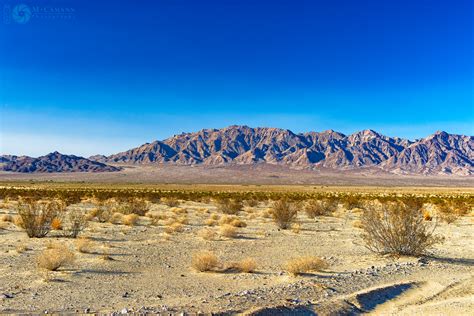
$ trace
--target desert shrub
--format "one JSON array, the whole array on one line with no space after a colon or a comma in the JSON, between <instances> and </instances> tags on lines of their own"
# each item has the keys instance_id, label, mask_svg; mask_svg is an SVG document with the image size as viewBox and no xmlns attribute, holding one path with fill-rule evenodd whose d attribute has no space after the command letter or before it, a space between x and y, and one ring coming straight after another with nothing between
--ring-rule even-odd
<instances>
[{"instance_id":1,"label":"desert shrub","mask_svg":"<svg viewBox=\"0 0 474 316\"><path fill-rule=\"evenodd\" d=\"M274 202L272 206L271 213L273 219L279 228L284 229L288 229L296 219L297 215L297 205L285 199L283 199Z\"/></svg>"},{"instance_id":2,"label":"desert shrub","mask_svg":"<svg viewBox=\"0 0 474 316\"><path fill-rule=\"evenodd\" d=\"M430 223L424 220L419 204L413 203L406 204L402 202L398 201L396 202L388 202L378 205L374 205L366 209L361 217L361 225L364 232L362 236L366 246L371 251L382 254L409 255L420 255L424 253L432 246L442 240L440 237L434 235L436 224L431 225Z\"/></svg>"},{"instance_id":3,"label":"desert shrub","mask_svg":"<svg viewBox=\"0 0 474 316\"><path fill-rule=\"evenodd\" d=\"M246 222L241 220L242 219L237 218L235 219L234 219L230 222L230 226L231 225L235 227L241 227L239 228L247 227L247 226Z\"/></svg>"},{"instance_id":4,"label":"desert shrub","mask_svg":"<svg viewBox=\"0 0 474 316\"><path fill-rule=\"evenodd\" d=\"M227 268L229 270L235 270L239 272L248 273L256 272L255 271L257 267L256 261L252 258L246 258L236 262L230 263Z\"/></svg>"},{"instance_id":5,"label":"desert shrub","mask_svg":"<svg viewBox=\"0 0 474 316\"><path fill-rule=\"evenodd\" d=\"M254 207L258 206L259 203L258 200L252 199L248 199L250 200L245 200L245 205L249 207Z\"/></svg>"},{"instance_id":6,"label":"desert shrub","mask_svg":"<svg viewBox=\"0 0 474 316\"><path fill-rule=\"evenodd\" d=\"M350 210L357 208L363 208L364 206L364 202L361 196L353 194L346 194L342 199L342 203L345 209Z\"/></svg>"},{"instance_id":7,"label":"desert shrub","mask_svg":"<svg viewBox=\"0 0 474 316\"><path fill-rule=\"evenodd\" d=\"M49 271L55 271L64 266L72 263L75 257L73 252L65 246L56 246L56 247L44 250L37 258L37 263L39 268L45 269Z\"/></svg>"},{"instance_id":8,"label":"desert shrub","mask_svg":"<svg viewBox=\"0 0 474 316\"><path fill-rule=\"evenodd\" d=\"M200 272L204 272L216 270L219 266L219 261L217 257L213 252L207 251L203 251L196 253L192 256L192 260L191 264L194 269Z\"/></svg>"},{"instance_id":9,"label":"desert shrub","mask_svg":"<svg viewBox=\"0 0 474 316\"><path fill-rule=\"evenodd\" d=\"M102 202L95 208L90 211L89 216L92 219L97 219L97 221L102 223L110 221L113 212L112 211L113 206L112 202L109 202L105 201L107 202Z\"/></svg>"},{"instance_id":10,"label":"desert shrub","mask_svg":"<svg viewBox=\"0 0 474 316\"><path fill-rule=\"evenodd\" d=\"M54 230L62 230L63 228L62 219L57 217L56 217L52 220L51 224L51 228Z\"/></svg>"},{"instance_id":11,"label":"desert shrub","mask_svg":"<svg viewBox=\"0 0 474 316\"><path fill-rule=\"evenodd\" d=\"M21 219L21 225L25 230L27 234L30 238L34 237L41 238L46 236L50 231L53 220L63 211L65 206L62 202L54 200L48 201L21 200L18 204L18 213Z\"/></svg>"},{"instance_id":12,"label":"desert shrub","mask_svg":"<svg viewBox=\"0 0 474 316\"><path fill-rule=\"evenodd\" d=\"M189 220L187 216L182 216L178 218L177 217L176 222L184 225L188 225L189 224Z\"/></svg>"},{"instance_id":13,"label":"desert shrub","mask_svg":"<svg viewBox=\"0 0 474 316\"><path fill-rule=\"evenodd\" d=\"M184 231L184 225L180 223L176 222L168 224L166 228L165 227L165 232L169 234L180 232Z\"/></svg>"},{"instance_id":14,"label":"desert shrub","mask_svg":"<svg viewBox=\"0 0 474 316\"><path fill-rule=\"evenodd\" d=\"M123 216L123 224L129 226L135 226L137 223L139 219L139 217L137 214L133 213L131 213Z\"/></svg>"},{"instance_id":15,"label":"desert shrub","mask_svg":"<svg viewBox=\"0 0 474 316\"><path fill-rule=\"evenodd\" d=\"M15 248L17 252L18 253L22 253L30 249L24 244L21 244L19 245Z\"/></svg>"},{"instance_id":16,"label":"desert shrub","mask_svg":"<svg viewBox=\"0 0 474 316\"><path fill-rule=\"evenodd\" d=\"M469 203L443 200L436 205L437 210L440 218L447 223L450 224L456 221L460 217L467 214L470 209Z\"/></svg>"},{"instance_id":17,"label":"desert shrub","mask_svg":"<svg viewBox=\"0 0 474 316\"><path fill-rule=\"evenodd\" d=\"M301 225L298 223L294 223L296 224L291 225L291 229L293 233L298 234L300 233L301 229Z\"/></svg>"},{"instance_id":18,"label":"desert shrub","mask_svg":"<svg viewBox=\"0 0 474 316\"><path fill-rule=\"evenodd\" d=\"M206 224L204 225L210 226L214 226L218 224L219 223L215 220L211 218L207 219L206 219L204 223Z\"/></svg>"},{"instance_id":19,"label":"desert shrub","mask_svg":"<svg viewBox=\"0 0 474 316\"><path fill-rule=\"evenodd\" d=\"M197 232L198 236L205 240L214 240L216 237L216 232L213 230L209 228L204 228L200 230L199 229L198 234Z\"/></svg>"},{"instance_id":20,"label":"desert shrub","mask_svg":"<svg viewBox=\"0 0 474 316\"><path fill-rule=\"evenodd\" d=\"M13 216L12 216L8 214L4 214L0 217L0 221L5 222L13 222Z\"/></svg>"},{"instance_id":21,"label":"desert shrub","mask_svg":"<svg viewBox=\"0 0 474 316\"><path fill-rule=\"evenodd\" d=\"M94 246L93 242L90 239L86 238L80 238L75 241L77 251L81 252L82 253L91 253Z\"/></svg>"},{"instance_id":22,"label":"desert shrub","mask_svg":"<svg viewBox=\"0 0 474 316\"><path fill-rule=\"evenodd\" d=\"M221 236L229 238L234 238L238 236L237 228L229 224L225 224L221 226L219 232Z\"/></svg>"},{"instance_id":23,"label":"desert shrub","mask_svg":"<svg viewBox=\"0 0 474 316\"><path fill-rule=\"evenodd\" d=\"M168 198L163 198L162 201L164 204L170 207L177 207L179 204L179 200L177 198L173 197L166 197Z\"/></svg>"},{"instance_id":24,"label":"desert shrub","mask_svg":"<svg viewBox=\"0 0 474 316\"><path fill-rule=\"evenodd\" d=\"M71 238L77 238L77 237L87 226L87 221L86 214L78 210L72 210L67 213L66 218L66 225L63 230L63 236Z\"/></svg>"},{"instance_id":25,"label":"desert shrub","mask_svg":"<svg viewBox=\"0 0 474 316\"><path fill-rule=\"evenodd\" d=\"M427 211L429 210L424 210L423 213L423 217L425 221L432 221L433 217L431 213L432 212Z\"/></svg>"},{"instance_id":26,"label":"desert shrub","mask_svg":"<svg viewBox=\"0 0 474 316\"><path fill-rule=\"evenodd\" d=\"M131 214L135 214L140 216L144 216L148 211L150 207L149 203L147 200L138 198L130 198L128 201L120 203L116 208L117 211L126 215Z\"/></svg>"},{"instance_id":27,"label":"desert shrub","mask_svg":"<svg viewBox=\"0 0 474 316\"><path fill-rule=\"evenodd\" d=\"M242 211L243 207L242 202L238 200L234 199L220 199L218 200L217 201L218 209L223 213L233 215L231 214L236 214L241 211Z\"/></svg>"},{"instance_id":28,"label":"desert shrub","mask_svg":"<svg viewBox=\"0 0 474 316\"><path fill-rule=\"evenodd\" d=\"M290 260L284 265L283 269L294 276L299 275L305 273L316 271L320 271L325 269L329 266L326 261L322 259L317 257L308 256L304 257L297 258Z\"/></svg>"},{"instance_id":29,"label":"desert shrub","mask_svg":"<svg viewBox=\"0 0 474 316\"><path fill-rule=\"evenodd\" d=\"M119 224L123 223L124 214L117 212L116 212L112 214L109 219L109 222L113 224Z\"/></svg>"},{"instance_id":30,"label":"desert shrub","mask_svg":"<svg viewBox=\"0 0 474 316\"><path fill-rule=\"evenodd\" d=\"M328 199L324 199L322 200L311 200L307 202L304 206L304 210L309 218L314 218L318 216L326 216L332 213L336 210L337 206L337 203L333 200Z\"/></svg>"}]
</instances>

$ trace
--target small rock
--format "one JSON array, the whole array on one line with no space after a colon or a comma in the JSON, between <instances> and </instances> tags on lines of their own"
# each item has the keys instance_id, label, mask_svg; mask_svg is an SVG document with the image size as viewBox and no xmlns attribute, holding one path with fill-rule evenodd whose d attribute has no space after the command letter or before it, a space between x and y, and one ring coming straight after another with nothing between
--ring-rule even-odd
<instances>
[{"instance_id":1,"label":"small rock","mask_svg":"<svg viewBox=\"0 0 474 316\"><path fill-rule=\"evenodd\" d=\"M12 294L6 293L4 293L0 295L0 298L6 299L10 299L14 297Z\"/></svg>"}]
</instances>

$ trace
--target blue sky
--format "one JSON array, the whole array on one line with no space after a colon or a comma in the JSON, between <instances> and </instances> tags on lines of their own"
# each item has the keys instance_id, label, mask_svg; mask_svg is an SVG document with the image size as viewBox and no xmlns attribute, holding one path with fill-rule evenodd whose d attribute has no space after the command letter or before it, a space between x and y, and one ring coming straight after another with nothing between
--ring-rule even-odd
<instances>
[{"instance_id":1,"label":"blue sky","mask_svg":"<svg viewBox=\"0 0 474 316\"><path fill-rule=\"evenodd\" d=\"M347 134L368 128L393 136L400 136L412 139L426 136L440 130L461 134L474 135L474 98L473 3L467 0L450 1L310 0L275 0L271 1L237 0L201 1L189 0L126 1L37 1L21 1L30 7L72 9L70 16L54 17L34 15L24 24L4 20L0 27L0 152L38 156L55 150L88 156L97 153L110 154L179 133L238 124L287 128L297 132L333 129ZM13 9L20 1L1 2Z\"/></svg>"}]
</instances>

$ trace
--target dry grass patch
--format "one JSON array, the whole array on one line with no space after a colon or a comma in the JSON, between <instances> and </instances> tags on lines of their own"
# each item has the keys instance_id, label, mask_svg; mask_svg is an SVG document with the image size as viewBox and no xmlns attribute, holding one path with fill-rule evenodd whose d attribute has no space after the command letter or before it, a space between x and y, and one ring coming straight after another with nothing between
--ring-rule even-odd
<instances>
[{"instance_id":1,"label":"dry grass patch","mask_svg":"<svg viewBox=\"0 0 474 316\"><path fill-rule=\"evenodd\" d=\"M13 218L14 219L12 215L7 214L3 214L0 218L0 221L5 222L13 222Z\"/></svg>"},{"instance_id":2,"label":"dry grass patch","mask_svg":"<svg viewBox=\"0 0 474 316\"><path fill-rule=\"evenodd\" d=\"M5 230L8 228L8 222L0 222L0 229Z\"/></svg>"},{"instance_id":3,"label":"dry grass patch","mask_svg":"<svg viewBox=\"0 0 474 316\"><path fill-rule=\"evenodd\" d=\"M205 219L204 224L207 226L215 226L219 223L215 220L210 218L206 220Z\"/></svg>"},{"instance_id":4,"label":"dry grass patch","mask_svg":"<svg viewBox=\"0 0 474 316\"><path fill-rule=\"evenodd\" d=\"M171 207L177 207L179 204L179 200L175 198L171 197L167 197L169 198L162 198L162 202L168 206Z\"/></svg>"},{"instance_id":5,"label":"dry grass patch","mask_svg":"<svg viewBox=\"0 0 474 316\"><path fill-rule=\"evenodd\" d=\"M213 252L207 251L203 251L196 253L192 256L192 260L191 264L194 269L200 272L216 271L219 267L220 266L219 261L217 257Z\"/></svg>"},{"instance_id":6,"label":"dry grass patch","mask_svg":"<svg viewBox=\"0 0 474 316\"><path fill-rule=\"evenodd\" d=\"M18 244L16 248L15 248L17 252L18 253L22 253L27 251L30 249L24 244L20 244L19 246Z\"/></svg>"},{"instance_id":7,"label":"dry grass patch","mask_svg":"<svg viewBox=\"0 0 474 316\"><path fill-rule=\"evenodd\" d=\"M291 228L292 232L296 234L299 234L301 230L301 225L298 223L296 223L292 225Z\"/></svg>"},{"instance_id":8,"label":"dry grass patch","mask_svg":"<svg viewBox=\"0 0 474 316\"><path fill-rule=\"evenodd\" d=\"M237 262L234 262L229 264L227 269L231 270L235 270L239 272L248 273L254 273L257 267L256 261L252 258L249 257L241 260Z\"/></svg>"},{"instance_id":9,"label":"dry grass patch","mask_svg":"<svg viewBox=\"0 0 474 316\"><path fill-rule=\"evenodd\" d=\"M225 214L236 214L241 211L242 211L243 207L242 202L238 200L234 199L230 199L225 198L217 200L217 206L220 211Z\"/></svg>"},{"instance_id":10,"label":"dry grass patch","mask_svg":"<svg viewBox=\"0 0 474 316\"><path fill-rule=\"evenodd\" d=\"M178 222L174 222L165 227L165 232L169 234L177 233L179 232L183 232L184 230L184 225Z\"/></svg>"},{"instance_id":11,"label":"dry grass patch","mask_svg":"<svg viewBox=\"0 0 474 316\"><path fill-rule=\"evenodd\" d=\"M235 227L241 227L239 228L247 227L247 226L246 222L238 218L235 219L230 222L230 226L231 225Z\"/></svg>"},{"instance_id":12,"label":"dry grass patch","mask_svg":"<svg viewBox=\"0 0 474 316\"><path fill-rule=\"evenodd\" d=\"M183 215L187 214L187 210L183 208L177 207L173 207L169 209L171 210L170 211L177 215Z\"/></svg>"},{"instance_id":13,"label":"dry grass patch","mask_svg":"<svg viewBox=\"0 0 474 316\"><path fill-rule=\"evenodd\" d=\"M322 259L317 257L308 256L306 257L302 257L293 259L287 262L282 268L289 273L294 276L306 273L324 270L329 266L326 261Z\"/></svg>"},{"instance_id":14,"label":"dry grass patch","mask_svg":"<svg viewBox=\"0 0 474 316\"><path fill-rule=\"evenodd\" d=\"M221 236L229 238L234 238L238 236L238 232L236 227L233 226L228 224L225 224L221 226L219 232Z\"/></svg>"},{"instance_id":15,"label":"dry grass patch","mask_svg":"<svg viewBox=\"0 0 474 316\"><path fill-rule=\"evenodd\" d=\"M75 258L74 253L67 247L63 245L58 245L56 247L44 250L37 258L37 264L39 268L44 269L50 271L56 271L60 268L73 263Z\"/></svg>"},{"instance_id":16,"label":"dry grass patch","mask_svg":"<svg viewBox=\"0 0 474 316\"><path fill-rule=\"evenodd\" d=\"M124 215L122 221L124 225L130 226L134 226L138 223L139 217L137 214L131 213L133 214Z\"/></svg>"},{"instance_id":17,"label":"dry grass patch","mask_svg":"<svg viewBox=\"0 0 474 316\"><path fill-rule=\"evenodd\" d=\"M337 207L337 202L333 200L327 199L323 199L325 200L313 200L307 201L305 205L304 206L304 210L309 218L313 219L314 218L320 216L327 216L336 211Z\"/></svg>"},{"instance_id":18,"label":"dry grass patch","mask_svg":"<svg viewBox=\"0 0 474 316\"><path fill-rule=\"evenodd\" d=\"M199 230L197 234L199 237L205 240L214 240L216 237L216 232L213 230L209 228L204 228L200 230Z\"/></svg>"},{"instance_id":19,"label":"dry grass patch","mask_svg":"<svg viewBox=\"0 0 474 316\"><path fill-rule=\"evenodd\" d=\"M89 253L93 252L94 244L90 239L86 238L78 238L75 243L77 251L81 253Z\"/></svg>"}]
</instances>

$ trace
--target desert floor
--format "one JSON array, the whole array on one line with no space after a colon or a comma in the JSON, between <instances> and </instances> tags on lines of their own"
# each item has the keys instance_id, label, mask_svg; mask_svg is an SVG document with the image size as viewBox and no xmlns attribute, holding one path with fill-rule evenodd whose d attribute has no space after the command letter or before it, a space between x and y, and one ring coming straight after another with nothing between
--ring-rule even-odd
<instances>
[{"instance_id":1,"label":"desert floor","mask_svg":"<svg viewBox=\"0 0 474 316\"><path fill-rule=\"evenodd\" d=\"M268 206L262 203L255 207L247 207L238 216L247 223L247 227L238 229L238 236L234 238L219 237L219 226L209 227L217 232L216 240L205 240L197 235L211 214L220 214L213 204L182 201L179 209L156 203L150 212L171 217L186 213L189 221L181 232L165 233L165 219L156 226L150 225L150 218L142 216L136 226L91 222L82 235L90 239L88 253L75 251L76 259L72 265L56 272L47 273L37 268L36 259L37 255L52 242L65 244L72 249L76 248L76 240L59 237L60 232L54 231L42 239L28 238L25 232L10 222L3 223L0 232L0 313L78 313L109 312L212 313L250 313L264 315L283 313L319 314L368 312L373 314L422 315L466 315L474 311L474 221L472 216L462 217L452 224L440 223L437 232L446 237L445 242L434 249L432 256L421 258L400 257L382 257L370 252L363 246L357 222L359 214L356 210L339 209L333 216L310 219L302 212L298 215L300 230L279 230L265 214ZM249 257L256 259L257 267L255 273L219 272L195 272L191 266L192 254L204 250L212 250L225 263ZM281 268L288 259L308 255L323 257L329 262L329 268L323 272L293 277ZM0 208L0 214L13 214L13 209ZM93 206L85 203L72 206L86 209Z\"/></svg>"},{"instance_id":2,"label":"desert floor","mask_svg":"<svg viewBox=\"0 0 474 316\"><path fill-rule=\"evenodd\" d=\"M101 183L112 183L181 184L227 184L240 185L244 184L251 185L315 185L358 186L419 186L459 188L474 188L474 177L470 176L440 175L414 175L394 174L371 168L339 171L324 169L301 169L278 165L267 164L214 166L198 165L179 165L167 164L147 165L113 164L124 168L118 172L102 172L98 173L80 172L40 173L24 173L0 171L0 181L18 181L22 182L31 181Z\"/></svg>"}]
</instances>

